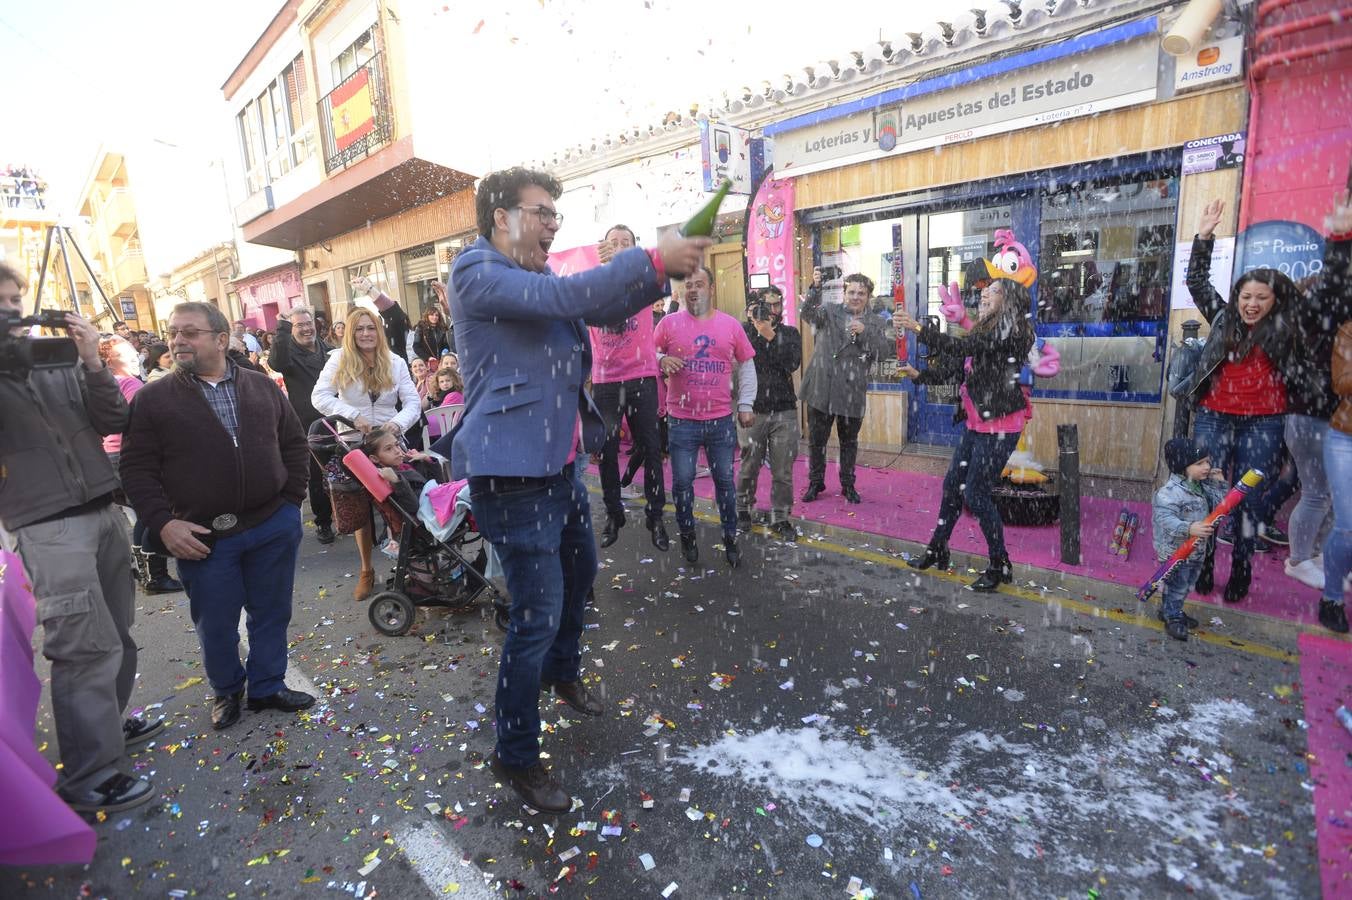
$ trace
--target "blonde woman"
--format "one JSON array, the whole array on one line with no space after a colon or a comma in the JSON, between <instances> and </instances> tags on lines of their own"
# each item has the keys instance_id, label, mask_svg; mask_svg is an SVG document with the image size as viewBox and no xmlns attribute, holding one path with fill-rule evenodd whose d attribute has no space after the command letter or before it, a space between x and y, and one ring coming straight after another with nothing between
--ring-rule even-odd
<instances>
[{"instance_id":1,"label":"blonde woman","mask_svg":"<svg viewBox=\"0 0 1352 900\"><path fill-rule=\"evenodd\" d=\"M341 346L330 354L312 392L312 404L322 416L344 416L365 434L380 428L400 436L420 420L421 400L406 363L390 351L380 316L364 308L356 308L347 316ZM369 500L364 492L346 493L335 491L333 496L335 520L340 533L354 533L361 561L361 569L354 593L356 601L366 600L375 584L372 564L373 532Z\"/></svg>"}]
</instances>

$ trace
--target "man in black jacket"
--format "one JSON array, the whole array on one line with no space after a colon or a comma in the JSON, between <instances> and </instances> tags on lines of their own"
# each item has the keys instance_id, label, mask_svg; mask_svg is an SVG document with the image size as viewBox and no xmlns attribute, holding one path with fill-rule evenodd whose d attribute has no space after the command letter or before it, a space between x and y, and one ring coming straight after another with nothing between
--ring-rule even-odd
<instances>
[{"instance_id":1,"label":"man in black jacket","mask_svg":"<svg viewBox=\"0 0 1352 900\"><path fill-rule=\"evenodd\" d=\"M314 696L285 687L296 556L301 536L300 512L308 473L306 439L296 415L270 377L232 364L226 355L228 323L215 305L186 301L172 310L168 331L176 371L141 389L135 399L120 463L125 492L147 528L177 560L204 658L204 669L216 697L211 714L213 729L224 729L238 721L247 685L249 708L294 712L312 706ZM239 662L240 611L247 611L249 646L247 668Z\"/></svg>"},{"instance_id":2,"label":"man in black jacket","mask_svg":"<svg viewBox=\"0 0 1352 900\"><path fill-rule=\"evenodd\" d=\"M793 467L798 454L800 434L793 377L802 362L801 335L797 329L783 323L783 294L779 288L772 286L763 290L749 308L743 327L754 349L758 389L753 408L756 420L749 428L741 429L741 458L737 496L739 526L749 527L756 498L759 471L768 452L772 482L769 522L771 530L784 540L796 540L797 533L790 520L793 497Z\"/></svg>"},{"instance_id":3,"label":"man in black jacket","mask_svg":"<svg viewBox=\"0 0 1352 900\"><path fill-rule=\"evenodd\" d=\"M123 811L149 801L155 793L150 781L133 777L123 758L127 747L144 742L163 730L163 722L124 717L137 672L137 647L129 632L135 608L132 556L124 518L112 503L118 481L100 437L122 432L129 410L113 376L98 355L99 334L84 318L68 313L64 319L73 344L44 341L45 356L64 349L66 358L28 367L12 360L0 370L0 545L19 554L36 600L36 613L44 628L43 654L51 663L50 694L61 762L57 791L72 809L86 813ZM0 262L0 318L21 318L26 281L15 268ZM26 341L26 328L14 326L2 340ZM22 579L13 570L5 578Z\"/></svg>"},{"instance_id":4,"label":"man in black jacket","mask_svg":"<svg viewBox=\"0 0 1352 900\"><path fill-rule=\"evenodd\" d=\"M309 306L297 306L278 318L275 337L269 357L269 367L283 375L289 401L306 430L321 417L311 402L311 394L331 350L318 335L314 312ZM312 455L309 461L308 496L316 527L318 541L322 544L332 544L336 538L332 529L332 509L323 472Z\"/></svg>"}]
</instances>

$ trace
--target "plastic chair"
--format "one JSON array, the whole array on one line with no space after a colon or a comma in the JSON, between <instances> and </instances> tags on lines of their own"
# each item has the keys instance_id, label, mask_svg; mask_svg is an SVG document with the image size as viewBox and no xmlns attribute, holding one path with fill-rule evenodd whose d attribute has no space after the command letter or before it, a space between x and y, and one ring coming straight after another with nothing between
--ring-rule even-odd
<instances>
[{"instance_id":1,"label":"plastic chair","mask_svg":"<svg viewBox=\"0 0 1352 900\"><path fill-rule=\"evenodd\" d=\"M439 436L443 436L450 432L459 421L464 411L464 404L449 404L431 408L423 414L428 424L435 422L439 429ZM430 445L430 430L427 436Z\"/></svg>"}]
</instances>

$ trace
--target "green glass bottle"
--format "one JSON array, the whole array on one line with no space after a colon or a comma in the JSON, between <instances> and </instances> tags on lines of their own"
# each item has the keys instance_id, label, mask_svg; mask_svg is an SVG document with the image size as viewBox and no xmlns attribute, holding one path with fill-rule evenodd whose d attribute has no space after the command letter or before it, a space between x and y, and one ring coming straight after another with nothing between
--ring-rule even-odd
<instances>
[{"instance_id":1,"label":"green glass bottle","mask_svg":"<svg viewBox=\"0 0 1352 900\"><path fill-rule=\"evenodd\" d=\"M718 187L714 196L681 227L680 232L684 237L712 236L716 218L722 202L732 187L732 180L724 179Z\"/></svg>"}]
</instances>

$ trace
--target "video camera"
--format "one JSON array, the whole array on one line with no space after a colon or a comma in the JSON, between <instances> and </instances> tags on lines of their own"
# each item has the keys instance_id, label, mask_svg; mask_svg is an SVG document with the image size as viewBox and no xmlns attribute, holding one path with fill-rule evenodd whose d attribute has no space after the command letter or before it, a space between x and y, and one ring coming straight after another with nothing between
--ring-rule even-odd
<instances>
[{"instance_id":1,"label":"video camera","mask_svg":"<svg viewBox=\"0 0 1352 900\"><path fill-rule=\"evenodd\" d=\"M0 312L0 374L23 374L35 368L52 368L73 365L78 361L78 351L73 340L68 337L46 338L33 338L26 336L11 336L12 328L37 326L49 329L67 329L66 313L59 310L42 310L36 315L23 317L10 313Z\"/></svg>"},{"instance_id":2,"label":"video camera","mask_svg":"<svg viewBox=\"0 0 1352 900\"><path fill-rule=\"evenodd\" d=\"M767 291L764 288L755 292L751 301L747 307L747 313L752 319L764 321L771 321L774 315L765 299Z\"/></svg>"}]
</instances>

